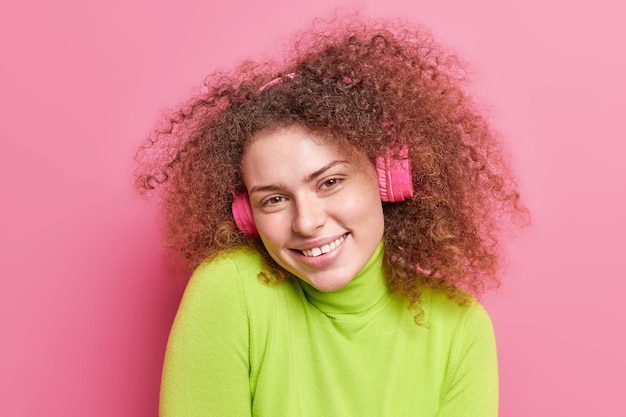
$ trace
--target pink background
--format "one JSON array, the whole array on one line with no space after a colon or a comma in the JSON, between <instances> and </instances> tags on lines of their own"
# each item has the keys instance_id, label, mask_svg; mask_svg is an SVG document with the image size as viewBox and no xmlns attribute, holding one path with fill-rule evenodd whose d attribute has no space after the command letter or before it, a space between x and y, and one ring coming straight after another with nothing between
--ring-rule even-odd
<instances>
[{"instance_id":1,"label":"pink background","mask_svg":"<svg viewBox=\"0 0 626 417\"><path fill-rule=\"evenodd\" d=\"M501 416L626 416L626 329L624 261L626 257L624 138L625 59L623 13L617 1L550 1L446 0L292 1L282 0L180 1L62 0L0 4L0 196L2 203L0 221L0 416L156 416L161 362L170 325L183 289L182 280L168 274L162 262L153 207L135 196L130 186L134 151L164 108L174 105L210 71L269 50L282 37L335 6L359 7L368 15L401 15L430 27L440 41L452 46L473 65L476 91L492 113L495 125L507 136L527 202L533 212L533 226L511 244L505 287L485 300L497 330L501 366Z\"/></svg>"}]
</instances>

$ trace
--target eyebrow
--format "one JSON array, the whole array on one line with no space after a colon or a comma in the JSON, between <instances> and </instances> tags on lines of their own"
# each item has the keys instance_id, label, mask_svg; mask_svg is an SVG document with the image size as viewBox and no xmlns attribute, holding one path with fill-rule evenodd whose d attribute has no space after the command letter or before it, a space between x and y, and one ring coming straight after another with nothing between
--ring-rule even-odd
<instances>
[{"instance_id":1,"label":"eyebrow","mask_svg":"<svg viewBox=\"0 0 626 417\"><path fill-rule=\"evenodd\" d=\"M306 181L309 182L314 180L328 170L337 165L342 164L346 164L350 162L346 160L336 160L332 162L323 167L316 171L310 174L306 177Z\"/></svg>"},{"instance_id":2,"label":"eyebrow","mask_svg":"<svg viewBox=\"0 0 626 417\"><path fill-rule=\"evenodd\" d=\"M305 179L306 182L310 182L322 175L327 171L337 165L350 163L346 160L336 160L309 174ZM261 192L276 191L281 189L280 185L274 184L259 186L255 186L250 189L249 192L251 194L255 192Z\"/></svg>"}]
</instances>

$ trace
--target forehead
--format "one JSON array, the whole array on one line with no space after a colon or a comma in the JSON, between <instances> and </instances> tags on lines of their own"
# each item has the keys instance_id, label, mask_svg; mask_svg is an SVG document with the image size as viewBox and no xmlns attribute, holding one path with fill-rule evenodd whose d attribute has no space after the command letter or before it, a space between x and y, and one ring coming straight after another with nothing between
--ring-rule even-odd
<instances>
[{"instance_id":1,"label":"forehead","mask_svg":"<svg viewBox=\"0 0 626 417\"><path fill-rule=\"evenodd\" d=\"M298 126L292 126L263 132L254 136L245 147L242 160L242 167L244 182L248 183L252 180L270 180L273 175L281 177L307 175L312 172L331 162L339 160L357 162L359 153L343 139L334 136L318 134Z\"/></svg>"},{"instance_id":2,"label":"forehead","mask_svg":"<svg viewBox=\"0 0 626 417\"><path fill-rule=\"evenodd\" d=\"M346 139L338 135L322 132L316 132L299 125L290 125L292 126L280 127L263 130L257 133L249 139L244 148L243 159L252 156L257 156L265 150L272 150L277 153L283 153L288 149L295 151L299 149L303 152L307 151L313 151L331 154L337 154L349 159L354 159L355 154L359 153Z\"/></svg>"}]
</instances>

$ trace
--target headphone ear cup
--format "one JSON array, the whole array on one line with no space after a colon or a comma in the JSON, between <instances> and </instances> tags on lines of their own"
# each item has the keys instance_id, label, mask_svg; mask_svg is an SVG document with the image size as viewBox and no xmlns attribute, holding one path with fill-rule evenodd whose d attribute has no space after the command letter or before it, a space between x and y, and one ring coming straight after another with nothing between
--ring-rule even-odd
<instances>
[{"instance_id":1,"label":"headphone ear cup","mask_svg":"<svg viewBox=\"0 0 626 417\"><path fill-rule=\"evenodd\" d=\"M391 150L387 149L384 155L376 157L376 168L378 176L379 188L381 200L387 202L400 202L414 195L410 161L408 155L408 148L405 144L396 155L398 156L394 156Z\"/></svg>"},{"instance_id":2,"label":"headphone ear cup","mask_svg":"<svg viewBox=\"0 0 626 417\"><path fill-rule=\"evenodd\" d=\"M232 204L232 213L237 226L242 233L252 236L259 236L256 226L253 219L250 201L247 192L243 192L236 195Z\"/></svg>"}]
</instances>

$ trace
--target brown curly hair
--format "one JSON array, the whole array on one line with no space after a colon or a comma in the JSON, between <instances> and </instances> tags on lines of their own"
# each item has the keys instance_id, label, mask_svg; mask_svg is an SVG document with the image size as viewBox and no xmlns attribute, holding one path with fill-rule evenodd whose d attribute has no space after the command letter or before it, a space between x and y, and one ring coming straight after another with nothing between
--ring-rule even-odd
<instances>
[{"instance_id":1,"label":"brown curly hair","mask_svg":"<svg viewBox=\"0 0 626 417\"><path fill-rule=\"evenodd\" d=\"M346 140L373 160L386 149L395 149L404 144L409 145L415 196L401 203L384 203L384 266L389 287L417 307L422 285L442 290L461 303L466 300L465 290L477 296L499 284L500 236L503 228L527 216L498 138L465 89L464 68L455 56L444 51L426 30L398 20L368 20L359 15L315 24L295 37L283 60L271 59L263 63L245 62L230 72L217 72L206 78L204 91L196 94L181 109L165 117L160 128L155 129L137 155L139 166L136 185L143 190L162 189L165 237L190 268L226 249L241 246L254 246L265 256L268 276L280 282L289 276L271 259L259 239L240 233L230 212L234 194L243 190L240 161L247 141L262 130L298 125L322 136Z\"/></svg>"}]
</instances>

